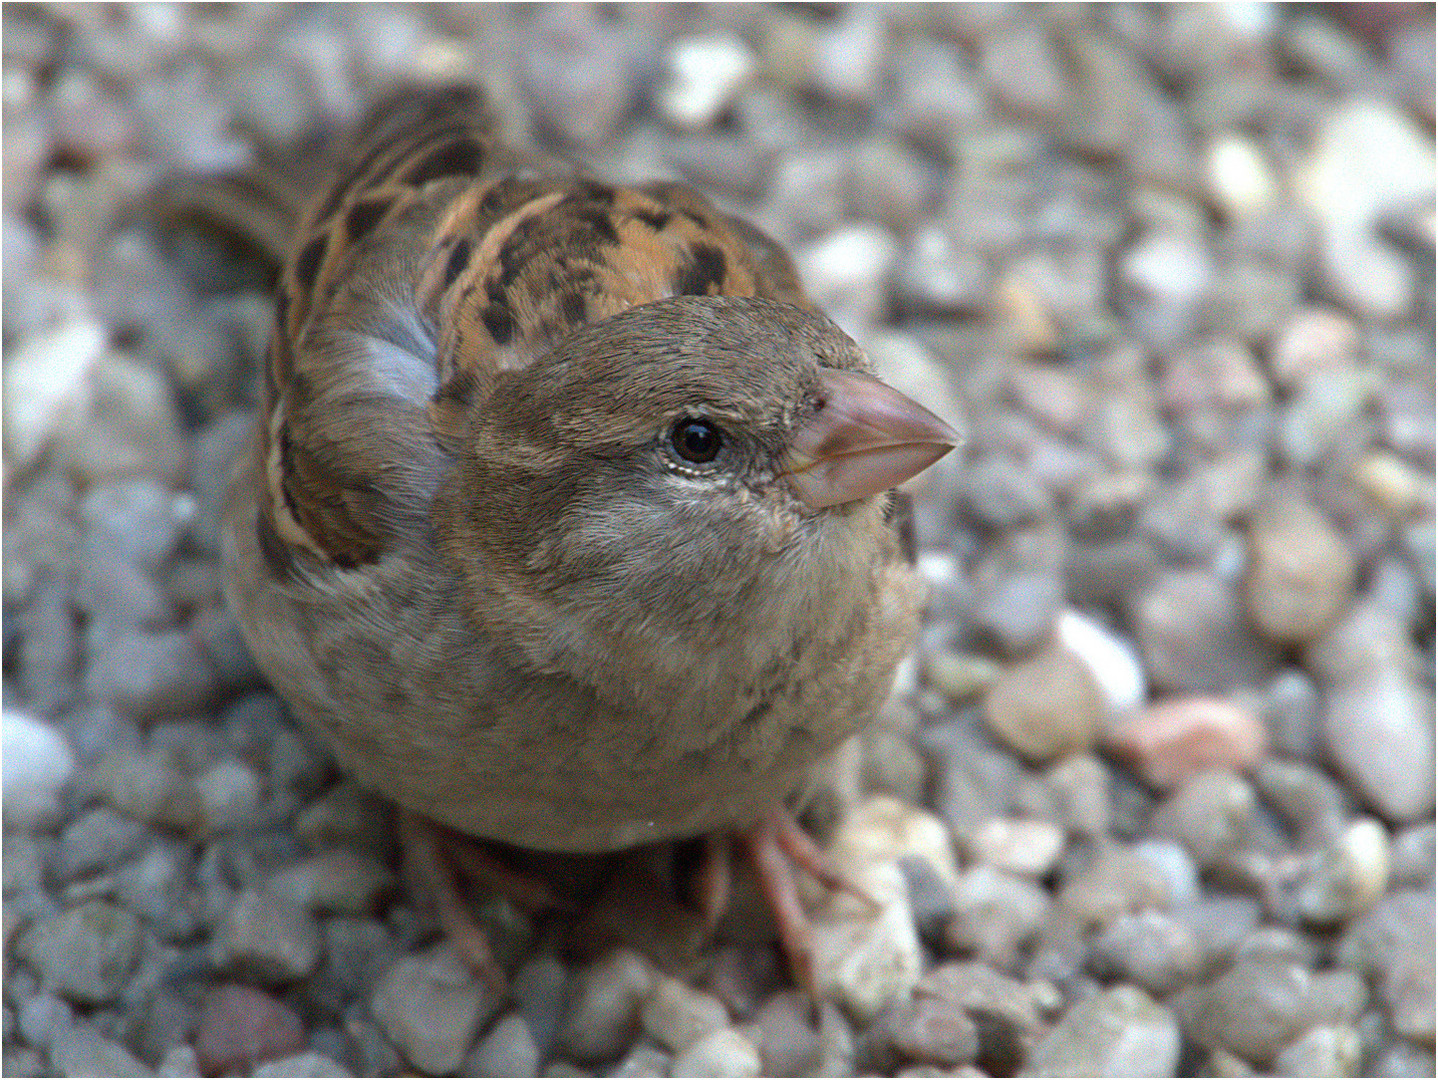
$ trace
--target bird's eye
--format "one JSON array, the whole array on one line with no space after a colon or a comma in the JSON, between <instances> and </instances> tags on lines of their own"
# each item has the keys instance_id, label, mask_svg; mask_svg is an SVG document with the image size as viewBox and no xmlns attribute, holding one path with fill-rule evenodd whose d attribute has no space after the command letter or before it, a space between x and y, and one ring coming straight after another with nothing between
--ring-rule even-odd
<instances>
[{"instance_id":1,"label":"bird's eye","mask_svg":"<svg viewBox=\"0 0 1438 1080\"><path fill-rule=\"evenodd\" d=\"M706 419L690 417L682 419L675 424L670 434L670 441L676 453L687 461L701 464L711 462L717 457L723 442L723 435L718 427Z\"/></svg>"}]
</instances>

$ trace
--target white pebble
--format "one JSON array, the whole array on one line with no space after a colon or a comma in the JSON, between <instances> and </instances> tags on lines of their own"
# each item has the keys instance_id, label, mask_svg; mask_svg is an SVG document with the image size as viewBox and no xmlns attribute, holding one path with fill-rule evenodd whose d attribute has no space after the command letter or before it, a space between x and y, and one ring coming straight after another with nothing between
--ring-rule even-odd
<instances>
[{"instance_id":1,"label":"white pebble","mask_svg":"<svg viewBox=\"0 0 1438 1080\"><path fill-rule=\"evenodd\" d=\"M30 830L40 826L57 815L59 794L74 769L74 755L68 741L60 731L50 724L13 709L0 717L0 742L3 746L3 806L4 823L8 829Z\"/></svg>"},{"instance_id":2,"label":"white pebble","mask_svg":"<svg viewBox=\"0 0 1438 1080\"><path fill-rule=\"evenodd\" d=\"M17 467L27 464L46 446L65 410L67 401L80 387L86 373L104 350L108 335L102 325L87 320L64 325L32 337L5 359L3 386L5 443Z\"/></svg>"},{"instance_id":3,"label":"white pebble","mask_svg":"<svg viewBox=\"0 0 1438 1080\"><path fill-rule=\"evenodd\" d=\"M664 117L677 127L688 130L698 130L710 126L731 102L735 94L751 77L756 65L755 53L741 41L725 34L684 39L675 44L668 58L668 79L659 96L659 108Z\"/></svg>"},{"instance_id":4,"label":"white pebble","mask_svg":"<svg viewBox=\"0 0 1438 1080\"><path fill-rule=\"evenodd\" d=\"M762 1071L759 1052L752 1042L733 1029L724 1029L710 1034L674 1058L671 1069L672 1076L693 1077L758 1077Z\"/></svg>"},{"instance_id":5,"label":"white pebble","mask_svg":"<svg viewBox=\"0 0 1438 1080\"><path fill-rule=\"evenodd\" d=\"M1058 639L1089 667L1112 713L1117 714L1141 705L1147 698L1147 687L1143 666L1132 644L1112 632L1090 617L1069 609L1060 613L1057 624Z\"/></svg>"},{"instance_id":6,"label":"white pebble","mask_svg":"<svg viewBox=\"0 0 1438 1080\"><path fill-rule=\"evenodd\" d=\"M1256 216L1269 208L1276 202L1279 192L1273 173L1259 148L1250 139L1227 132L1215 139L1208 149L1206 167L1208 187L1215 200L1230 218L1242 218Z\"/></svg>"}]
</instances>

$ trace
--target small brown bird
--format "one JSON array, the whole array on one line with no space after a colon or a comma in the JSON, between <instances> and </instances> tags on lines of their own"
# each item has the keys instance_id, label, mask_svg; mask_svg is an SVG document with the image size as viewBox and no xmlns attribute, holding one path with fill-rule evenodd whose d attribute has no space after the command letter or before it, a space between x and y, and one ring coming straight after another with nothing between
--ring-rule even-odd
<instances>
[{"instance_id":1,"label":"small brown bird","mask_svg":"<svg viewBox=\"0 0 1438 1080\"><path fill-rule=\"evenodd\" d=\"M301 217L282 269L254 453L235 473L224 524L225 588L259 665L300 717L327 740L345 771L406 809L405 837L431 870L446 928L479 969L494 971L483 936L460 907L448 866L487 861L473 849L449 859L453 833L553 852L603 852L702 833L743 838L798 976L807 972L806 925L795 895L790 859L837 883L785 807L820 760L872 717L914 632L923 591L884 517L891 488L943 456L957 441L949 425L872 376L863 352L806 299L789 258L775 242L678 183L615 188L501 141L478 90L447 87L397 91L369 113Z\"/></svg>"}]
</instances>

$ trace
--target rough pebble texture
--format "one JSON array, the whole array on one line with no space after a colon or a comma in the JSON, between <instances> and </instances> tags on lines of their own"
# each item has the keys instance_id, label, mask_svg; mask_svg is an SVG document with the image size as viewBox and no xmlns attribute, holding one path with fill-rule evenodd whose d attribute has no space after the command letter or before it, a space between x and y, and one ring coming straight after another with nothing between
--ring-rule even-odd
<instances>
[{"instance_id":1,"label":"rough pebble texture","mask_svg":"<svg viewBox=\"0 0 1438 1080\"><path fill-rule=\"evenodd\" d=\"M3 13L4 920L3 1071L9 1075L756 1075L1434 1075L1434 24L1427 5L167 5L6 4ZM534 916L475 897L512 988L500 1001L454 960L402 872L387 809L346 782L265 688L219 598L216 525L228 463L244 436L272 311L261 266L201 229L161 227L139 202L162 179L242 168L256 150L349 121L378 90L399 78L481 78L513 132L618 180L687 179L789 246L813 294L900 388L971 429L968 445L911 485L930 615L889 703L813 804L810 824L876 904L804 890L816 923L816 1003L790 987L742 881L717 938L695 955L696 920L655 860L637 860L581 916Z\"/></svg>"}]
</instances>

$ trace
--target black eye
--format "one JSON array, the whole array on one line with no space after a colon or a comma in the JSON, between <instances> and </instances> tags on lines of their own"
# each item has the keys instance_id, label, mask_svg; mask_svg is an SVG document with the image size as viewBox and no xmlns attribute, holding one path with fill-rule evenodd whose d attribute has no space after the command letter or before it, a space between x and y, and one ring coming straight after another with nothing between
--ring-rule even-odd
<instances>
[{"instance_id":1,"label":"black eye","mask_svg":"<svg viewBox=\"0 0 1438 1080\"><path fill-rule=\"evenodd\" d=\"M685 460L696 463L708 463L715 459L722 445L723 437L719 428L704 418L686 418L677 422L671 431L670 439L675 451Z\"/></svg>"}]
</instances>

